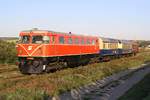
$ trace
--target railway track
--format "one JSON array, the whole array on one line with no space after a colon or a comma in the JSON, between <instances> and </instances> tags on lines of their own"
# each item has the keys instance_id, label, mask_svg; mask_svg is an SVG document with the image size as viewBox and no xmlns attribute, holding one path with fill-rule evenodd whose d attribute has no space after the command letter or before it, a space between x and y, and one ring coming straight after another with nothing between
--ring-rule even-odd
<instances>
[{"instance_id":1,"label":"railway track","mask_svg":"<svg viewBox=\"0 0 150 100\"><path fill-rule=\"evenodd\" d=\"M146 74L150 73L150 64L142 64L144 65L135 68L129 69L128 70L117 73L105 78L102 80L98 80L95 82L94 82L91 84L81 87L77 89L74 89L68 92L66 92L62 94L58 97L56 98L57 97L50 98L53 100L53 99L55 100L59 99L57 100L116 100L121 96L135 84L139 82Z\"/></svg>"}]
</instances>

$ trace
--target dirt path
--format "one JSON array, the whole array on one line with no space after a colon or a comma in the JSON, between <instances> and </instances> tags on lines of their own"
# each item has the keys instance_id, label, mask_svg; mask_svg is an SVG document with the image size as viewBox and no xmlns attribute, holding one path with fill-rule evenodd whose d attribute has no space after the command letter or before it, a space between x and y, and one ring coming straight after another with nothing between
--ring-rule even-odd
<instances>
[{"instance_id":1,"label":"dirt path","mask_svg":"<svg viewBox=\"0 0 150 100\"><path fill-rule=\"evenodd\" d=\"M119 98L121 96L126 92L134 85L144 78L144 76L146 76L149 72L150 74L150 66L149 68L145 68L136 72L130 77L126 80L120 80L121 82L122 83L110 91L110 96L108 96L108 99L111 100L115 100Z\"/></svg>"},{"instance_id":2,"label":"dirt path","mask_svg":"<svg viewBox=\"0 0 150 100\"><path fill-rule=\"evenodd\" d=\"M114 82L108 86L103 89L107 92L103 93L103 95L99 95L102 93L100 91L102 90L99 90L99 94L97 93L99 96L95 95L93 99L93 95L91 98L88 99L95 100L116 100L126 92L134 85L144 78L144 76L148 74L149 72L150 74L150 67L147 66L147 68L144 68L135 72L131 75L124 79L120 79L116 82ZM117 84L116 86L114 85Z\"/></svg>"},{"instance_id":3,"label":"dirt path","mask_svg":"<svg viewBox=\"0 0 150 100\"><path fill-rule=\"evenodd\" d=\"M134 85L144 78L144 76L150 73L150 64L143 64L142 67L138 67L134 69L131 69L121 72L118 73L108 77L102 80L100 80L89 85L82 87L81 87L77 89L71 90L71 92L67 92L63 94L58 97L61 100L116 100L121 96ZM55 99L54 97L53 99Z\"/></svg>"}]
</instances>

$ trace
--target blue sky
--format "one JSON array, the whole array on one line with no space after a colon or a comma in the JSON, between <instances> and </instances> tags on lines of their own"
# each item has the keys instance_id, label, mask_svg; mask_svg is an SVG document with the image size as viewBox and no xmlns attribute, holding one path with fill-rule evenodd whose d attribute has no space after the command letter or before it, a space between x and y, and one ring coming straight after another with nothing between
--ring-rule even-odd
<instances>
[{"instance_id":1,"label":"blue sky","mask_svg":"<svg viewBox=\"0 0 150 100\"><path fill-rule=\"evenodd\" d=\"M150 0L0 0L0 36L18 36L19 31L35 28L50 30L62 32L70 32L80 34L96 35L115 38L128 39L143 39L150 40Z\"/></svg>"}]
</instances>

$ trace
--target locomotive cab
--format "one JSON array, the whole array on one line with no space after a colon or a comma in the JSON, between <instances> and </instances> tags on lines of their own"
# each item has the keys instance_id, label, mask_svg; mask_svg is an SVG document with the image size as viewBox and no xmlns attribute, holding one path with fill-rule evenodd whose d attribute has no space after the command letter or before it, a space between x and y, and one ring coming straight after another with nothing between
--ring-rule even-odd
<instances>
[{"instance_id":1,"label":"locomotive cab","mask_svg":"<svg viewBox=\"0 0 150 100\"><path fill-rule=\"evenodd\" d=\"M19 68L21 72L25 74L26 73L40 73L45 70L46 65L45 64L46 50L45 52L46 45L49 45L50 41L50 36L48 36L47 32L43 31L24 31L20 33L19 40L17 45L17 49L18 55L17 53L19 64Z\"/></svg>"}]
</instances>

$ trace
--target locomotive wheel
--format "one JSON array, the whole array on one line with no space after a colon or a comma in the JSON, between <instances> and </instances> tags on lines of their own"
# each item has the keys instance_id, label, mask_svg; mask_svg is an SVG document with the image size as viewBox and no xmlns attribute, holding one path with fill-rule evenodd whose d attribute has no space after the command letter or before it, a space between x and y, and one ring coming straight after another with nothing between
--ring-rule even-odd
<instances>
[{"instance_id":1,"label":"locomotive wheel","mask_svg":"<svg viewBox=\"0 0 150 100\"><path fill-rule=\"evenodd\" d=\"M35 60L35 62L34 60L30 66L31 66L31 73L38 74L43 72L43 65L42 61L39 60Z\"/></svg>"},{"instance_id":2,"label":"locomotive wheel","mask_svg":"<svg viewBox=\"0 0 150 100\"><path fill-rule=\"evenodd\" d=\"M39 60L35 60L30 62L29 60L27 63L20 63L19 66L19 70L20 70L22 74L39 74L43 72L43 65L42 61Z\"/></svg>"}]
</instances>

